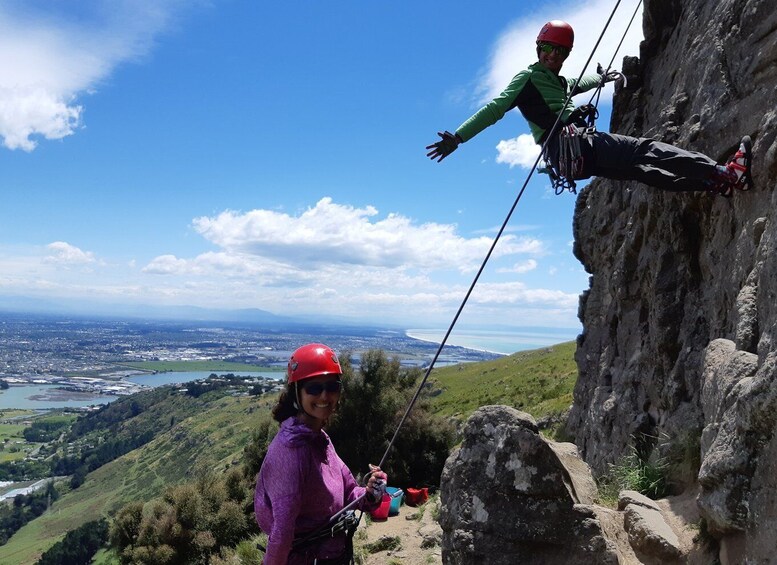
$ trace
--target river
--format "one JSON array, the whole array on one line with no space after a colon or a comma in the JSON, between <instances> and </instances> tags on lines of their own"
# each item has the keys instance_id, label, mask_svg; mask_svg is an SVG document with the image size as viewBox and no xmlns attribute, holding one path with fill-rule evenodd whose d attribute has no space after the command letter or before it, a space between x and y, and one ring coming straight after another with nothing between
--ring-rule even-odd
<instances>
[{"instance_id":1,"label":"river","mask_svg":"<svg viewBox=\"0 0 777 565\"><path fill-rule=\"evenodd\" d=\"M121 397L120 396L89 393L81 393L61 390L58 385L33 384L20 386L14 385L7 389L0 392L0 408L37 409L42 410L84 407L96 404L107 404ZM154 388L160 386L171 384L183 383L205 378L214 373L221 375L231 372L197 371L190 372L169 372L128 377L126 380ZM262 377L281 379L285 378L285 373L280 371L270 371L252 372L240 371L231 373L243 376Z\"/></svg>"}]
</instances>

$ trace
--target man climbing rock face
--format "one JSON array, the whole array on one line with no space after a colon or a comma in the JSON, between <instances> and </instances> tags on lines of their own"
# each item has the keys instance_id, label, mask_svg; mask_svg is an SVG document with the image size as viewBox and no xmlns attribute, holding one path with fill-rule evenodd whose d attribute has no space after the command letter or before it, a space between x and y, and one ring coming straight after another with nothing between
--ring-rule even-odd
<instances>
[{"instance_id":1,"label":"man climbing rock face","mask_svg":"<svg viewBox=\"0 0 777 565\"><path fill-rule=\"evenodd\" d=\"M427 156L440 162L458 147L501 119L508 110L518 108L528 123L535 142L544 146L544 157L555 173L571 181L597 176L617 180L633 180L668 191L704 191L729 197L737 190L744 191L751 187L751 141L748 135L742 138L737 153L723 166L704 154L686 150L658 141L596 131L586 123L585 116L594 115L596 109L591 106L574 107L570 97L623 77L620 73L612 71L583 76L579 81L566 79L559 73L574 44L574 31L568 23L556 19L545 24L537 35L536 46L538 61L516 75L502 93L469 118L453 134L447 131L438 133L441 139L427 147ZM559 116L559 124L553 129Z\"/></svg>"}]
</instances>

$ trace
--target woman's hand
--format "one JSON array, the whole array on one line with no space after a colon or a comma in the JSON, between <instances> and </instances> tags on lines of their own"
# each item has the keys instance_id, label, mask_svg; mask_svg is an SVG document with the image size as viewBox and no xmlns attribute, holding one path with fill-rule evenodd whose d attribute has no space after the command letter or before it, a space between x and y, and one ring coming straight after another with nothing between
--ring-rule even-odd
<instances>
[{"instance_id":1,"label":"woman's hand","mask_svg":"<svg viewBox=\"0 0 777 565\"><path fill-rule=\"evenodd\" d=\"M386 488L387 480L387 474L378 467L370 464L370 472L371 474L366 485L366 489L369 495L376 501L381 500Z\"/></svg>"}]
</instances>

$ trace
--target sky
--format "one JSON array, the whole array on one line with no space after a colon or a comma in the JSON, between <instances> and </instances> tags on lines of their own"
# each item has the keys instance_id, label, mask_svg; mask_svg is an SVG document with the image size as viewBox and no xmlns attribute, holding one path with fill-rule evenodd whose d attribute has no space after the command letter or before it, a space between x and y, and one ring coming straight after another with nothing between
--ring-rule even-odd
<instances>
[{"instance_id":1,"label":"sky","mask_svg":"<svg viewBox=\"0 0 777 565\"><path fill-rule=\"evenodd\" d=\"M225 309L255 308L316 321L332 316L373 324L417 328L448 327L534 161L537 150L519 113L514 110L438 164L427 159L425 146L437 140L437 131L453 130L506 85L512 76L536 60L534 42L541 25L551 19L565 19L576 29L576 45L561 74L577 78L615 2L597 0L547 4L520 1L264 2L245 0L3 0L0 13L0 298L63 304L138 305L149 309L178 305ZM588 276L572 254L574 195L555 196L545 175L534 175L458 321L469 328L522 327L577 328L578 295L588 287ZM610 61L637 2L621 5L587 72ZM613 64L617 69L624 55L638 55L642 32L639 14ZM600 129L607 129L611 90L602 95Z\"/></svg>"}]
</instances>

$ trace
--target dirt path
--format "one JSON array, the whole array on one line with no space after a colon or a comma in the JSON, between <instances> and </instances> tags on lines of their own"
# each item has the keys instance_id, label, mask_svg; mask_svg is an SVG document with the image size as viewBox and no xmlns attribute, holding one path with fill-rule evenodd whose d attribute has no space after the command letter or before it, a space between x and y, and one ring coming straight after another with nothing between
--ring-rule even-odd
<instances>
[{"instance_id":1,"label":"dirt path","mask_svg":"<svg viewBox=\"0 0 777 565\"><path fill-rule=\"evenodd\" d=\"M401 544L400 548L380 551L368 554L365 565L388 565L392 563L412 565L438 565L442 563L440 543L442 531L434 519L439 500L436 496L419 509L402 504L398 515L390 517L386 520L373 522L368 525L364 519L361 526L365 533L357 534L358 538L363 538L356 544L369 546L387 538L398 538Z\"/></svg>"}]
</instances>

